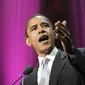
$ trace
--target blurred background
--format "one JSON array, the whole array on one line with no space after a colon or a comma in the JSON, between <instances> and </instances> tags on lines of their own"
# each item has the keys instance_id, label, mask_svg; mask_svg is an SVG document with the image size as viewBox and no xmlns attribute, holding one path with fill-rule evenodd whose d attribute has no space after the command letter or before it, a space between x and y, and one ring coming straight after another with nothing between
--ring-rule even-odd
<instances>
[{"instance_id":1,"label":"blurred background","mask_svg":"<svg viewBox=\"0 0 85 85\"><path fill-rule=\"evenodd\" d=\"M28 20L32 15L40 13L45 15L46 16L51 20L53 24L57 21L59 20L61 21L66 20L68 25L67 25L69 29L71 32L71 34L74 46L77 47L85 47L85 0L0 0L0 85L11 85L16 79L20 77L23 71L27 66L31 65L34 67L36 66L37 62L37 56L35 52L32 47L28 47L25 43L25 35L24 31L26 23ZM56 41L56 45L59 47L61 47L59 43L59 42ZM19 84L21 80L19 82L14 85L19 85Z\"/></svg>"}]
</instances>

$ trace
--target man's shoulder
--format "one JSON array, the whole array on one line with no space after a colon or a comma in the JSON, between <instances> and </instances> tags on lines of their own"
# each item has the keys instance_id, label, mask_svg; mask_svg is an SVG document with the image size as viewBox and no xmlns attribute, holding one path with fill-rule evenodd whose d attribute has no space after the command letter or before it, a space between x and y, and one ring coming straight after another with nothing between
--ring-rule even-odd
<instances>
[{"instance_id":1,"label":"man's shoulder","mask_svg":"<svg viewBox=\"0 0 85 85\"><path fill-rule=\"evenodd\" d=\"M77 50L85 52L85 48L76 48Z\"/></svg>"},{"instance_id":2,"label":"man's shoulder","mask_svg":"<svg viewBox=\"0 0 85 85\"><path fill-rule=\"evenodd\" d=\"M75 48L75 53L78 54L80 53L81 54L85 56L85 48Z\"/></svg>"}]
</instances>

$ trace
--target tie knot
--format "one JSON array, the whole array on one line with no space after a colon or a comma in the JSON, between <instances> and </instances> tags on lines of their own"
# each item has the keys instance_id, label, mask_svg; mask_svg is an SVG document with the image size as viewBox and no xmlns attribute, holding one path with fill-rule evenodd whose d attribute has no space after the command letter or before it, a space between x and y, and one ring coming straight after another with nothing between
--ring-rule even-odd
<instances>
[{"instance_id":1,"label":"tie knot","mask_svg":"<svg viewBox=\"0 0 85 85\"><path fill-rule=\"evenodd\" d=\"M42 63L43 68L46 64L47 65L50 60L49 58L44 58L42 62Z\"/></svg>"}]
</instances>

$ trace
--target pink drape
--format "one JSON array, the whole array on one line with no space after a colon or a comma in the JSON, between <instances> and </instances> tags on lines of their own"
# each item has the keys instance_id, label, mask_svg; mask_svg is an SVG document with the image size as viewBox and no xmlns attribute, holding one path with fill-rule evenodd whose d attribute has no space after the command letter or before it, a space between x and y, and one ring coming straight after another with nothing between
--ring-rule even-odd
<instances>
[{"instance_id":1,"label":"pink drape","mask_svg":"<svg viewBox=\"0 0 85 85\"><path fill-rule=\"evenodd\" d=\"M20 77L25 67L29 66L27 65L31 65L34 67L36 66L37 58L35 53L32 47L28 47L25 43L25 35L24 31L25 25L30 16L37 13L42 13L44 14L51 19L53 23L58 20L67 20L68 22L69 28L72 33L72 37L75 47L85 47L85 23L84 25L85 19L85 0L0 0L0 85L10 85L19 77ZM19 85L19 81L18 83L15 85Z\"/></svg>"},{"instance_id":2,"label":"pink drape","mask_svg":"<svg viewBox=\"0 0 85 85\"><path fill-rule=\"evenodd\" d=\"M29 47L25 44L25 35L24 31L25 25L30 16L31 16L36 13L39 13L40 4L40 0L0 0L0 85L10 85L19 77L20 77L24 69L29 65L35 66L36 64L36 59L35 52L34 54L33 48ZM19 81L18 83L15 85L19 85Z\"/></svg>"}]
</instances>

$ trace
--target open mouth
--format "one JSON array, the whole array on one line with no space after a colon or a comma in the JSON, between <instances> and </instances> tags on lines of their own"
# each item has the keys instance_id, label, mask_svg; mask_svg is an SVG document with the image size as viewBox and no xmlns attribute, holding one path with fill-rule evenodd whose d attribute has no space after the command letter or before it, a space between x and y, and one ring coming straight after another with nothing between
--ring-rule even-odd
<instances>
[{"instance_id":1,"label":"open mouth","mask_svg":"<svg viewBox=\"0 0 85 85\"><path fill-rule=\"evenodd\" d=\"M41 42L47 40L48 40L48 36L46 35L44 35L39 38L39 42Z\"/></svg>"}]
</instances>

